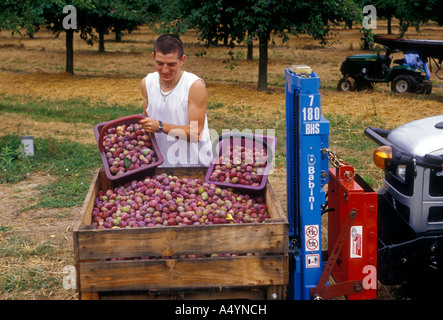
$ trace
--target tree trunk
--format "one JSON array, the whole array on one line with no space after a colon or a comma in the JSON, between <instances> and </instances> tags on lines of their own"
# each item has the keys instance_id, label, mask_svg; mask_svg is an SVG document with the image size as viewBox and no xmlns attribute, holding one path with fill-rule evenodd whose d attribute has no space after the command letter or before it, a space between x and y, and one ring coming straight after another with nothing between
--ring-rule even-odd
<instances>
[{"instance_id":1,"label":"tree trunk","mask_svg":"<svg viewBox=\"0 0 443 320\"><path fill-rule=\"evenodd\" d=\"M346 22L346 26L347 26L349 30L351 30L353 26L353 23L351 19L350 21L348 21Z\"/></svg>"},{"instance_id":2,"label":"tree trunk","mask_svg":"<svg viewBox=\"0 0 443 320\"><path fill-rule=\"evenodd\" d=\"M116 29L115 34L115 41L117 42L121 42L122 38L122 32L120 30Z\"/></svg>"},{"instance_id":3,"label":"tree trunk","mask_svg":"<svg viewBox=\"0 0 443 320\"><path fill-rule=\"evenodd\" d=\"M66 29L66 72L67 72L73 75L74 73L74 59L73 42L73 38L74 30L72 29Z\"/></svg>"},{"instance_id":4,"label":"tree trunk","mask_svg":"<svg viewBox=\"0 0 443 320\"><path fill-rule=\"evenodd\" d=\"M258 85L258 90L261 91L266 91L267 89L267 75L268 53L268 38L267 36L263 36L259 38L259 64Z\"/></svg>"},{"instance_id":5,"label":"tree trunk","mask_svg":"<svg viewBox=\"0 0 443 320\"><path fill-rule=\"evenodd\" d=\"M388 22L387 29L388 35L391 35L392 34L392 30L391 21L392 20L390 16L387 21Z\"/></svg>"},{"instance_id":6,"label":"tree trunk","mask_svg":"<svg viewBox=\"0 0 443 320\"><path fill-rule=\"evenodd\" d=\"M99 52L101 53L105 52L104 41L104 32L100 31L99 34Z\"/></svg>"},{"instance_id":7,"label":"tree trunk","mask_svg":"<svg viewBox=\"0 0 443 320\"><path fill-rule=\"evenodd\" d=\"M251 40L251 43L247 44L247 60L251 60L252 62L253 58L253 44Z\"/></svg>"}]
</instances>

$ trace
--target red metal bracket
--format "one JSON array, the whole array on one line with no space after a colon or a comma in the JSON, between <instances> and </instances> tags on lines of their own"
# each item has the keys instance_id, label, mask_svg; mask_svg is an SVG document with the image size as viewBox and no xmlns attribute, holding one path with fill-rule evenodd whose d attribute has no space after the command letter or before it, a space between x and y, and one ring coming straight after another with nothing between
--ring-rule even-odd
<instances>
[{"instance_id":1,"label":"red metal bracket","mask_svg":"<svg viewBox=\"0 0 443 320\"><path fill-rule=\"evenodd\" d=\"M341 296L351 295L349 294L359 293L364 291L361 281L348 281L326 286L326 285L338 260L344 244L349 236L349 231L351 226L357 215L357 211L353 209L349 214L345 222L338 238L335 244L331 255L329 255L327 263L318 283L317 287L311 290L311 295L314 300L329 299Z\"/></svg>"},{"instance_id":2,"label":"red metal bracket","mask_svg":"<svg viewBox=\"0 0 443 320\"><path fill-rule=\"evenodd\" d=\"M312 298L317 299L329 299L345 295L347 299L376 299L376 289L370 288L363 288L364 280L366 275L364 271L367 265L376 266L377 260L377 194L359 176L354 173L354 167L342 161L341 166L329 169L328 196L328 260L317 287L312 289ZM335 283L327 286L327 281L332 277Z\"/></svg>"}]
</instances>

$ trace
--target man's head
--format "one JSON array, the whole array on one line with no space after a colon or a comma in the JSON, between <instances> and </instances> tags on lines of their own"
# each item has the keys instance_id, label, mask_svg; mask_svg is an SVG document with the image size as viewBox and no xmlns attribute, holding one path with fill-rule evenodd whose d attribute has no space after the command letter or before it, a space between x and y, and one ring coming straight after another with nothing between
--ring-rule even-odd
<instances>
[{"instance_id":1,"label":"man's head","mask_svg":"<svg viewBox=\"0 0 443 320\"><path fill-rule=\"evenodd\" d=\"M180 69L183 64L185 60L184 50L182 41L176 36L170 34L166 34L161 36L155 41L154 45L154 49L152 55L158 73L163 82L167 83L174 82L179 76L181 69Z\"/></svg>"},{"instance_id":2,"label":"man's head","mask_svg":"<svg viewBox=\"0 0 443 320\"><path fill-rule=\"evenodd\" d=\"M184 53L184 49L183 44L179 37L176 36L171 34L165 34L157 38L157 39L154 44L153 52L154 56L155 57L157 53L162 53L160 54L166 55L172 53L177 53L177 58L179 59L182 57Z\"/></svg>"}]
</instances>

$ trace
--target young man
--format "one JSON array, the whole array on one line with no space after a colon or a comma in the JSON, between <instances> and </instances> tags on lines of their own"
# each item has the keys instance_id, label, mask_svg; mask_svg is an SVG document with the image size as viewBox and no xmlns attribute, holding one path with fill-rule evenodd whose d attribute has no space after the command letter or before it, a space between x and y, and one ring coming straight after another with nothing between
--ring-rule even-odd
<instances>
[{"instance_id":1,"label":"young man","mask_svg":"<svg viewBox=\"0 0 443 320\"><path fill-rule=\"evenodd\" d=\"M180 39L173 35L168 34L160 36L155 42L152 56L157 72L149 73L141 82L141 91L144 99L143 108L143 113L147 118L139 121L143 128L149 132L154 133L164 160L163 167L192 166L208 166L212 158L212 146L209 133L206 111L207 101L207 93L204 81L194 74L181 70L185 60L183 45Z\"/></svg>"}]
</instances>

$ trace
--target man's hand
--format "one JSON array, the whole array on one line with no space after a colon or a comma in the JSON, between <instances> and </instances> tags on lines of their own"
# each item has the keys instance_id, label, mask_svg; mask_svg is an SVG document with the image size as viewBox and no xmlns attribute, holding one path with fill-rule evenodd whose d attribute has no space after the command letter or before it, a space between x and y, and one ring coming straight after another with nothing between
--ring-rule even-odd
<instances>
[{"instance_id":1,"label":"man's hand","mask_svg":"<svg viewBox=\"0 0 443 320\"><path fill-rule=\"evenodd\" d=\"M159 127L159 121L155 119L147 117L148 118L142 119L139 122L142 127L146 131L151 133L155 133Z\"/></svg>"}]
</instances>

